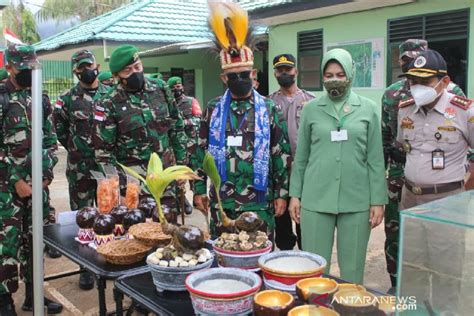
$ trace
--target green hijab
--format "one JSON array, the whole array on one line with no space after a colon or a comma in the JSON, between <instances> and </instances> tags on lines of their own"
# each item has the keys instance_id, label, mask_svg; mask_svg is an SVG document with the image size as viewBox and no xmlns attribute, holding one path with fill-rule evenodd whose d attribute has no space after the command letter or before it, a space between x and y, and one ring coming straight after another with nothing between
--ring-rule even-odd
<instances>
[{"instance_id":1,"label":"green hijab","mask_svg":"<svg viewBox=\"0 0 474 316\"><path fill-rule=\"evenodd\" d=\"M351 54L347 51L343 49L337 48L331 50L323 56L322 65L321 69L324 71L326 67L331 61L335 61L340 64L344 71L348 82L347 81L345 92L341 96L335 97L331 97L328 90L328 98L331 100L335 107L337 112L339 112L342 106L349 96L351 92L351 88L353 79L355 74L355 65L352 58ZM329 87L325 84L326 91ZM330 81L335 81L334 79ZM338 84L335 85L338 86Z\"/></svg>"}]
</instances>

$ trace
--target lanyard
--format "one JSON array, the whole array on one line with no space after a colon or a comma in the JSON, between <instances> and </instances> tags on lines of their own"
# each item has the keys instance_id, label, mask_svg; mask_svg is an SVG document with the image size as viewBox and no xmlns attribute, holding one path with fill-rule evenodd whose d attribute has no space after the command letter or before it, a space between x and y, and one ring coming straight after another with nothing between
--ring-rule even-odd
<instances>
[{"instance_id":1,"label":"lanyard","mask_svg":"<svg viewBox=\"0 0 474 316\"><path fill-rule=\"evenodd\" d=\"M246 112L242 120L239 125L237 130L234 129L232 118L232 114L228 113L230 114L229 117L231 128L232 133L235 137L238 131L240 131L247 118L249 112Z\"/></svg>"},{"instance_id":2,"label":"lanyard","mask_svg":"<svg viewBox=\"0 0 474 316\"><path fill-rule=\"evenodd\" d=\"M341 131L340 130L343 126L345 122L347 116L342 117L340 120L337 120L336 127L337 127L337 131Z\"/></svg>"}]
</instances>

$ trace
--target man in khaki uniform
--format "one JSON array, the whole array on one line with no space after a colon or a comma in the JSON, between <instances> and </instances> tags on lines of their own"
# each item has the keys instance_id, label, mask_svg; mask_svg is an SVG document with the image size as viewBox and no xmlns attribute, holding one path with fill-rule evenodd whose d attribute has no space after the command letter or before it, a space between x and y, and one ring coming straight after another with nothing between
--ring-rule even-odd
<instances>
[{"instance_id":1,"label":"man in khaki uniform","mask_svg":"<svg viewBox=\"0 0 474 316\"><path fill-rule=\"evenodd\" d=\"M294 157L296 150L298 131L302 109L304 104L316 97L313 94L297 87L296 80L298 73L296 66L296 60L294 56L290 54L280 54L273 58L274 75L278 82L280 89L269 95L268 97L273 100L276 105L282 112L283 116L287 122L288 130L288 134L292 155ZM275 228L275 241L278 248L282 250L290 250L294 248L296 241L300 250L301 248L301 232L300 225L296 223L296 230L297 236L293 234L292 222L288 211L282 215L275 218L276 227Z\"/></svg>"},{"instance_id":2,"label":"man in khaki uniform","mask_svg":"<svg viewBox=\"0 0 474 316\"><path fill-rule=\"evenodd\" d=\"M400 102L399 107L397 141L401 143L407 155L405 170L406 183L402 190L402 196L400 208L402 210L426 203L464 191L464 178L466 174L466 156L468 149L474 147L474 108L471 100L446 92L450 81L448 76L446 63L441 55L433 50L428 50L419 55L410 65L409 69L405 74L409 82L412 98Z\"/></svg>"},{"instance_id":3,"label":"man in khaki uniform","mask_svg":"<svg viewBox=\"0 0 474 316\"><path fill-rule=\"evenodd\" d=\"M474 108L471 100L447 92L450 80L448 76L446 63L440 54L432 50L426 50L413 61L405 74L410 86L412 98L400 102L398 118L398 141L402 143L407 155L405 170L406 181L402 191L400 209L404 210L465 191L464 179L466 175L466 156L468 149L474 147ZM399 281L401 295L417 297L417 301L429 301L433 297L432 307L433 311L461 315L469 314L467 310L472 311L472 302L464 300L457 292L463 287L467 268L463 259L471 244L470 237L463 228L428 220L412 220L404 222L402 227L404 244L403 251L400 255L407 264L402 264L403 272ZM448 264L441 257L453 259ZM423 213L427 209L421 206L419 211ZM467 183L472 181L472 175Z\"/></svg>"}]
</instances>

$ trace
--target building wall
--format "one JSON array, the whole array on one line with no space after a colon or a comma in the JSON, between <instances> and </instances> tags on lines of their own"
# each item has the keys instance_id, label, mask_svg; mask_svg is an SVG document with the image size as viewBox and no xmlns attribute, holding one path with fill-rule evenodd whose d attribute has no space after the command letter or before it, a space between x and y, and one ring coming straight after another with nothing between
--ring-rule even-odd
<instances>
[{"instance_id":1,"label":"building wall","mask_svg":"<svg viewBox=\"0 0 474 316\"><path fill-rule=\"evenodd\" d=\"M274 56L281 53L290 53L297 56L297 33L303 31L323 29L323 38L324 44L345 41L359 40L375 38L384 38L385 42L384 61L384 87L386 86L387 58L387 20L396 18L469 8L471 9L471 20L474 13L474 1L470 0L454 0L450 1L440 0L419 0L414 3L359 12L338 15L330 17L284 25L274 26L270 28L269 39L269 63ZM469 61L467 72L468 78L467 95L474 98L474 63ZM380 100L384 89L354 89L359 93L376 101ZM276 90L278 86L274 78L270 73L269 80L270 91ZM474 60L474 49L468 49L468 61ZM474 23L470 22L469 34L474 34ZM473 39L471 35L469 39L468 47L472 47ZM316 92L317 95L322 92Z\"/></svg>"}]
</instances>

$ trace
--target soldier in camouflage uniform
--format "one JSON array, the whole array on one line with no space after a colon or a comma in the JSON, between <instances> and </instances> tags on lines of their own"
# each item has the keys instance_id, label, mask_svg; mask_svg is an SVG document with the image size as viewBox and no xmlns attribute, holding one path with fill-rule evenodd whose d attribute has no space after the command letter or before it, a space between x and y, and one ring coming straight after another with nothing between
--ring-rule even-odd
<instances>
[{"instance_id":1,"label":"soldier in camouflage uniform","mask_svg":"<svg viewBox=\"0 0 474 316\"><path fill-rule=\"evenodd\" d=\"M18 275L17 264L20 263L20 273L25 283L25 299L22 310L32 310L32 242L31 227L32 223L31 152L31 144L32 128L31 130L32 100L30 90L32 78L30 65L38 62L33 46L13 45L6 50L7 69L10 76L5 86L8 96L9 102L2 105L2 133L3 139L2 146L4 157L8 164L8 175L3 185L7 190L2 192L2 229L0 237L1 248L0 287L0 315L16 315L11 296L18 288ZM57 161L56 153L57 147L57 140L52 123L52 107L47 98L43 98L43 157L42 161L43 177L43 218L47 218L49 211L49 204L47 188L53 179L53 168ZM48 313L60 313L63 306L45 298L45 305L48 309Z\"/></svg>"},{"instance_id":2,"label":"soldier in camouflage uniform","mask_svg":"<svg viewBox=\"0 0 474 316\"><path fill-rule=\"evenodd\" d=\"M0 83L5 83L7 81L8 77L8 73L5 68L1 68L0 71Z\"/></svg>"},{"instance_id":3,"label":"soldier in camouflage uniform","mask_svg":"<svg viewBox=\"0 0 474 316\"><path fill-rule=\"evenodd\" d=\"M256 71L253 67L253 51L245 45L238 46L230 40L230 47L220 41L220 57L222 70L221 79L228 87L223 96L215 98L208 103L202 119L199 135L199 144L191 159L192 166L205 181L195 181L194 201L197 208L204 212L208 212L208 203L206 177L202 168L202 161L207 150L214 158L222 180L220 191L222 206L229 218L234 219L245 211L254 211L266 224L268 233L273 235L275 215L279 216L286 211L289 181L288 168L291 162L286 122L272 100L259 95L253 87ZM216 237L222 230L217 215L218 206L213 188L210 192L211 206L211 236ZM220 20L218 12L223 8L218 3L213 9L211 6L212 21ZM240 25L232 25L226 34L230 34Z\"/></svg>"},{"instance_id":4,"label":"soldier in camouflage uniform","mask_svg":"<svg viewBox=\"0 0 474 316\"><path fill-rule=\"evenodd\" d=\"M385 160L388 171L388 184L389 204L386 205L385 214L385 231L386 235L385 248L385 252L387 264L387 270L391 279L392 287L396 286L397 267L398 259L399 225L399 204L401 197L401 191L404 184L404 177L405 153L401 145L396 142L397 127L398 106L400 102L411 97L407 80L404 78L389 86L385 91L382 100L382 128L384 152ZM409 64L422 52L427 49L428 43L424 40L414 39L410 39L399 45L400 56L399 60L403 73L407 72ZM448 88L449 92L453 93L460 96L465 96L460 87L451 82Z\"/></svg>"},{"instance_id":5,"label":"soldier in camouflage uniform","mask_svg":"<svg viewBox=\"0 0 474 316\"><path fill-rule=\"evenodd\" d=\"M187 154L188 162L190 156L196 149L198 142L198 134L202 113L199 103L195 98L186 96L184 93L184 87L182 83L182 79L176 76L170 78L167 82L168 86L171 90L175 99L178 110L184 120L185 128L185 132L188 139L187 146ZM192 213L193 207L185 197L185 213L189 215Z\"/></svg>"},{"instance_id":6,"label":"soldier in camouflage uniform","mask_svg":"<svg viewBox=\"0 0 474 316\"><path fill-rule=\"evenodd\" d=\"M143 175L151 155L154 151L159 155L165 168L176 164L187 165L185 147L187 140L184 130L184 123L175 105L170 91L165 82L161 80L153 81L144 78L142 61L138 58L138 49L131 45L123 45L114 50L111 56L109 66L118 84L105 96L96 103L93 140L96 152L96 161L101 164L107 164L116 165L120 163L126 166L137 168ZM175 188L171 184L164 193L162 201L163 206L175 209ZM124 194L125 180L121 178L121 186Z\"/></svg>"},{"instance_id":7,"label":"soldier in camouflage uniform","mask_svg":"<svg viewBox=\"0 0 474 316\"><path fill-rule=\"evenodd\" d=\"M100 72L97 78L98 78L99 82L102 83L102 84L110 87L114 85L114 79L111 72L107 71L108 72Z\"/></svg>"},{"instance_id":8,"label":"soldier in camouflage uniform","mask_svg":"<svg viewBox=\"0 0 474 316\"><path fill-rule=\"evenodd\" d=\"M98 169L95 162L92 140L92 134L94 115L94 102L107 93L109 88L98 81L98 74L100 65L96 64L95 56L88 50L83 49L73 54L71 61L72 71L79 81L75 86L61 95L56 101L53 114L53 120L59 141L68 152L66 174L69 186L69 198L71 210L78 210L84 207L94 206L96 197L96 190L97 184L90 171ZM84 290L92 289L94 285L94 277L88 272L83 272L80 276L79 287Z\"/></svg>"}]
</instances>

